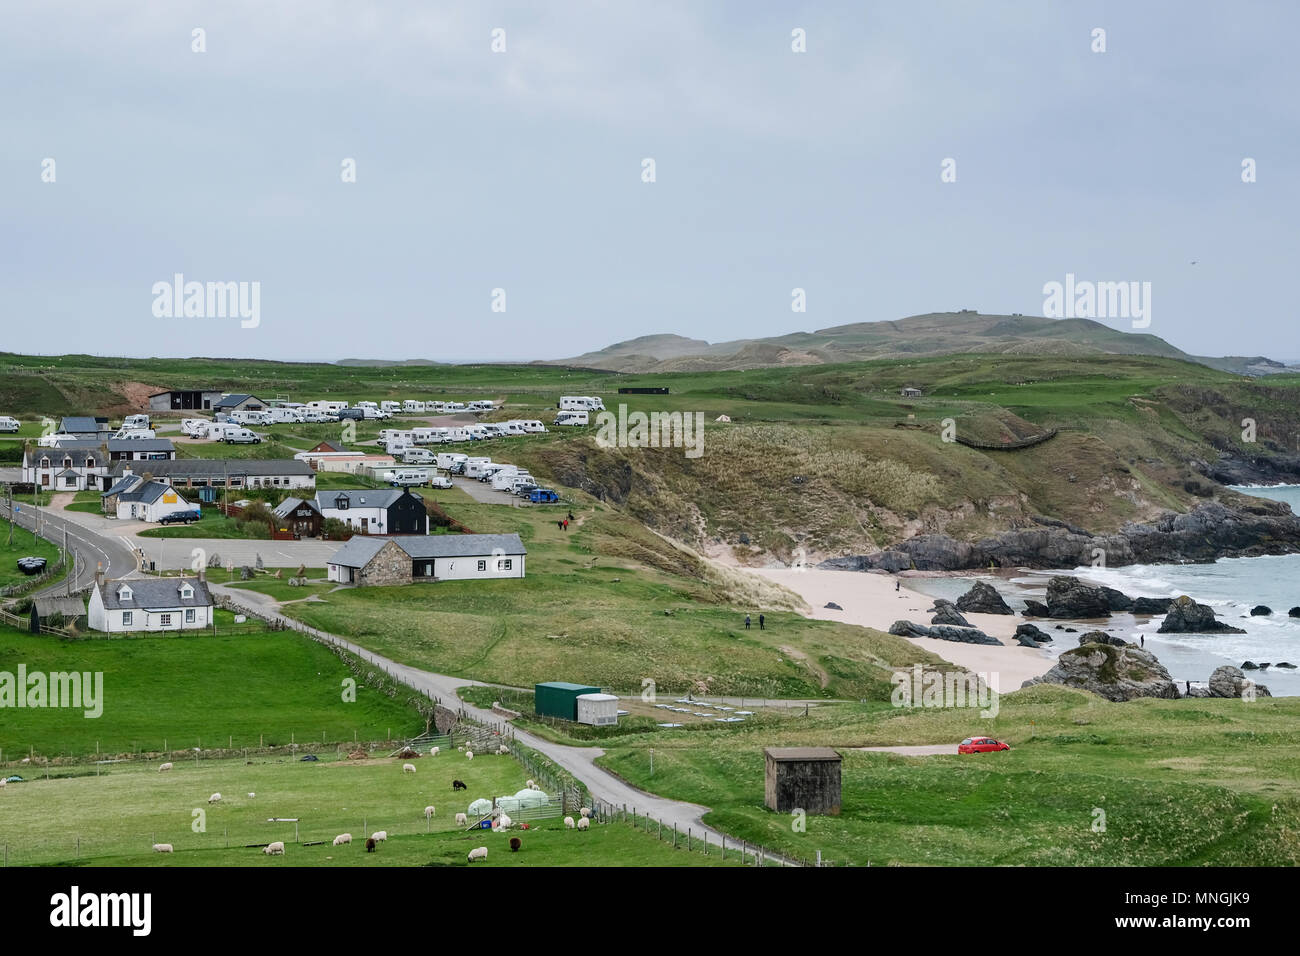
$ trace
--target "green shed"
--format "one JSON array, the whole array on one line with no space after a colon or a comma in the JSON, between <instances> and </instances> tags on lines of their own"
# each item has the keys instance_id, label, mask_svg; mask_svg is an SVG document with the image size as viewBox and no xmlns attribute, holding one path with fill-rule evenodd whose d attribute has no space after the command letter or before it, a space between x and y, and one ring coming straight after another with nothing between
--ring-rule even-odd
<instances>
[{"instance_id":1,"label":"green shed","mask_svg":"<svg viewBox=\"0 0 1300 956\"><path fill-rule=\"evenodd\" d=\"M587 694L599 694L601 688L565 682L547 682L535 684L535 713L540 716L547 716L576 721L577 717L577 697Z\"/></svg>"}]
</instances>

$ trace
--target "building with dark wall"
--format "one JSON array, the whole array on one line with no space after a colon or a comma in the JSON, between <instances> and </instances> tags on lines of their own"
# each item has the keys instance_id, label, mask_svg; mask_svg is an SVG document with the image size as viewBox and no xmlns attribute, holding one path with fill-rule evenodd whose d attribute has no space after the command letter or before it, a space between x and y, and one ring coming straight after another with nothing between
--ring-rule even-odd
<instances>
[{"instance_id":1,"label":"building with dark wall","mask_svg":"<svg viewBox=\"0 0 1300 956\"><path fill-rule=\"evenodd\" d=\"M766 773L765 782L765 804L769 810L785 813L800 809L811 815L838 815L841 807L841 757L834 749L823 747L799 747L795 748L765 748Z\"/></svg>"}]
</instances>

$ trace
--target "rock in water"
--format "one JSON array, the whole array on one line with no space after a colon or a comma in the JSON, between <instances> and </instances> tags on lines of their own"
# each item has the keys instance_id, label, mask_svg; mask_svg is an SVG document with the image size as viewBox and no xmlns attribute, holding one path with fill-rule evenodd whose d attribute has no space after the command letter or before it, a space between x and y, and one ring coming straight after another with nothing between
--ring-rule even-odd
<instances>
[{"instance_id":1,"label":"rock in water","mask_svg":"<svg viewBox=\"0 0 1300 956\"><path fill-rule=\"evenodd\" d=\"M970 623L960 612L952 602L942 599L937 599L934 608L934 613L930 623L934 625L946 625L962 627L972 627Z\"/></svg>"},{"instance_id":2,"label":"rock in water","mask_svg":"<svg viewBox=\"0 0 1300 956\"><path fill-rule=\"evenodd\" d=\"M1272 616L1272 609L1265 605L1258 605L1251 609L1250 614L1252 616Z\"/></svg>"},{"instance_id":3,"label":"rock in water","mask_svg":"<svg viewBox=\"0 0 1300 956\"><path fill-rule=\"evenodd\" d=\"M1270 697L1271 693L1265 685L1256 684L1244 675L1241 670L1228 664L1215 669L1208 682L1210 697L1241 699L1244 692L1253 685L1254 696Z\"/></svg>"},{"instance_id":4,"label":"rock in water","mask_svg":"<svg viewBox=\"0 0 1300 956\"><path fill-rule=\"evenodd\" d=\"M1300 618L1300 606L1290 608L1288 612L1288 616L1294 618Z\"/></svg>"},{"instance_id":5,"label":"rock in water","mask_svg":"<svg viewBox=\"0 0 1300 956\"><path fill-rule=\"evenodd\" d=\"M958 598L955 606L960 611L971 613L1014 614L1012 610L994 587L983 581L977 581L967 592Z\"/></svg>"},{"instance_id":6,"label":"rock in water","mask_svg":"<svg viewBox=\"0 0 1300 956\"><path fill-rule=\"evenodd\" d=\"M1050 579L1047 589L1047 605L1051 618L1101 618L1108 617L1111 611L1110 602L1101 588L1084 585L1075 577L1058 575Z\"/></svg>"},{"instance_id":7,"label":"rock in water","mask_svg":"<svg viewBox=\"0 0 1300 956\"><path fill-rule=\"evenodd\" d=\"M1113 588L1103 586L1100 588L1108 603L1109 610L1113 612L1120 611L1131 611L1134 600L1121 592Z\"/></svg>"},{"instance_id":8,"label":"rock in water","mask_svg":"<svg viewBox=\"0 0 1300 956\"><path fill-rule=\"evenodd\" d=\"M1046 617L1050 617L1050 610L1046 605L1038 601L1031 599L1027 599L1023 616Z\"/></svg>"},{"instance_id":9,"label":"rock in water","mask_svg":"<svg viewBox=\"0 0 1300 956\"><path fill-rule=\"evenodd\" d=\"M1174 599L1157 633L1187 633L1192 632L1247 633L1243 630L1226 625L1219 621L1211 608L1197 603L1185 595Z\"/></svg>"},{"instance_id":10,"label":"rock in water","mask_svg":"<svg viewBox=\"0 0 1300 956\"><path fill-rule=\"evenodd\" d=\"M1241 665L1241 670L1258 670L1259 666L1252 661L1248 660Z\"/></svg>"},{"instance_id":11,"label":"rock in water","mask_svg":"<svg viewBox=\"0 0 1300 956\"><path fill-rule=\"evenodd\" d=\"M1277 663L1275 666L1279 668L1290 669L1297 669L1297 665L1286 661Z\"/></svg>"},{"instance_id":12,"label":"rock in water","mask_svg":"<svg viewBox=\"0 0 1300 956\"><path fill-rule=\"evenodd\" d=\"M1052 637L1031 623L1023 623L1016 628L1015 637L1021 644L1025 644L1026 640L1033 642L1035 646L1040 643L1052 642Z\"/></svg>"},{"instance_id":13,"label":"rock in water","mask_svg":"<svg viewBox=\"0 0 1300 956\"><path fill-rule=\"evenodd\" d=\"M1154 615L1167 613L1173 599L1167 598L1138 597L1133 599L1129 611L1135 615Z\"/></svg>"},{"instance_id":14,"label":"rock in water","mask_svg":"<svg viewBox=\"0 0 1300 956\"><path fill-rule=\"evenodd\" d=\"M1152 653L1133 646L1116 647L1108 644L1089 643L1062 653L1054 667L1042 676L1025 682L1023 688L1040 683L1052 683L1087 690L1112 701L1120 702L1142 697L1173 699L1180 697L1177 688L1167 671Z\"/></svg>"},{"instance_id":15,"label":"rock in water","mask_svg":"<svg viewBox=\"0 0 1300 956\"><path fill-rule=\"evenodd\" d=\"M1002 642L975 628L940 625L931 627L920 625L901 619L890 626L889 633L900 636L911 637L925 637L963 643L995 645L1001 646Z\"/></svg>"}]
</instances>

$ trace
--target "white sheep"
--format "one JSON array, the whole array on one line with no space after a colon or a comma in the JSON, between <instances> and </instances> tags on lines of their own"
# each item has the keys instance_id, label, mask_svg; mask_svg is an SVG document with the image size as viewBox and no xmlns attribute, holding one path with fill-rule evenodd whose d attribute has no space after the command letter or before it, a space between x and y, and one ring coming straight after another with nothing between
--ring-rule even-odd
<instances>
[{"instance_id":1,"label":"white sheep","mask_svg":"<svg viewBox=\"0 0 1300 956\"><path fill-rule=\"evenodd\" d=\"M498 825L501 830L509 829L513 821L507 814L501 813L498 818Z\"/></svg>"},{"instance_id":2,"label":"white sheep","mask_svg":"<svg viewBox=\"0 0 1300 956\"><path fill-rule=\"evenodd\" d=\"M269 855L284 855L285 851L285 844L281 841L277 841L268 844L263 850L264 854Z\"/></svg>"},{"instance_id":3,"label":"white sheep","mask_svg":"<svg viewBox=\"0 0 1300 956\"><path fill-rule=\"evenodd\" d=\"M402 773L416 773L416 768L413 764L409 763L405 763L402 768Z\"/></svg>"},{"instance_id":4,"label":"white sheep","mask_svg":"<svg viewBox=\"0 0 1300 956\"><path fill-rule=\"evenodd\" d=\"M424 808L424 815L427 820L431 818L436 812L434 806L431 805Z\"/></svg>"},{"instance_id":5,"label":"white sheep","mask_svg":"<svg viewBox=\"0 0 1300 956\"><path fill-rule=\"evenodd\" d=\"M502 744L499 748L499 753L503 755L508 755L510 752L509 746Z\"/></svg>"},{"instance_id":6,"label":"white sheep","mask_svg":"<svg viewBox=\"0 0 1300 956\"><path fill-rule=\"evenodd\" d=\"M211 804L219 802L222 800L222 795L218 792L212 794L208 799L208 803Z\"/></svg>"},{"instance_id":7,"label":"white sheep","mask_svg":"<svg viewBox=\"0 0 1300 956\"><path fill-rule=\"evenodd\" d=\"M352 835L349 833L344 833L335 837L333 841L333 846L339 846L352 843Z\"/></svg>"},{"instance_id":8,"label":"white sheep","mask_svg":"<svg viewBox=\"0 0 1300 956\"><path fill-rule=\"evenodd\" d=\"M371 835L371 839L378 843L386 841L388 837L387 830L381 830L375 832Z\"/></svg>"},{"instance_id":9,"label":"white sheep","mask_svg":"<svg viewBox=\"0 0 1300 956\"><path fill-rule=\"evenodd\" d=\"M534 779L528 779L526 782L527 789L536 789L536 785Z\"/></svg>"},{"instance_id":10,"label":"white sheep","mask_svg":"<svg viewBox=\"0 0 1300 956\"><path fill-rule=\"evenodd\" d=\"M255 798L255 793L253 792L248 792L247 795L250 798Z\"/></svg>"},{"instance_id":11,"label":"white sheep","mask_svg":"<svg viewBox=\"0 0 1300 956\"><path fill-rule=\"evenodd\" d=\"M468 855L468 862L472 863L477 860L486 860L488 853L487 847L481 846L470 851Z\"/></svg>"},{"instance_id":12,"label":"white sheep","mask_svg":"<svg viewBox=\"0 0 1300 956\"><path fill-rule=\"evenodd\" d=\"M577 822L576 826L578 830L588 830L590 823L590 819L587 817L581 817Z\"/></svg>"},{"instance_id":13,"label":"white sheep","mask_svg":"<svg viewBox=\"0 0 1300 956\"><path fill-rule=\"evenodd\" d=\"M441 749L437 746L433 746L429 752L429 756L434 756L436 757L439 753Z\"/></svg>"},{"instance_id":14,"label":"white sheep","mask_svg":"<svg viewBox=\"0 0 1300 956\"><path fill-rule=\"evenodd\" d=\"M468 821L467 820L467 815L464 813L457 813L455 819L456 824L459 826L466 826Z\"/></svg>"},{"instance_id":15,"label":"white sheep","mask_svg":"<svg viewBox=\"0 0 1300 956\"><path fill-rule=\"evenodd\" d=\"M162 772L171 771L173 768L173 762L163 762L158 768L158 772Z\"/></svg>"},{"instance_id":16,"label":"white sheep","mask_svg":"<svg viewBox=\"0 0 1300 956\"><path fill-rule=\"evenodd\" d=\"M591 814L590 808L586 807L582 807L579 812L581 817L585 818L589 818Z\"/></svg>"},{"instance_id":17,"label":"white sheep","mask_svg":"<svg viewBox=\"0 0 1300 956\"><path fill-rule=\"evenodd\" d=\"M153 851L159 853L173 853L173 844L153 844Z\"/></svg>"},{"instance_id":18,"label":"white sheep","mask_svg":"<svg viewBox=\"0 0 1300 956\"><path fill-rule=\"evenodd\" d=\"M472 751L467 750L464 755L468 758L466 759L472 760L474 755Z\"/></svg>"},{"instance_id":19,"label":"white sheep","mask_svg":"<svg viewBox=\"0 0 1300 956\"><path fill-rule=\"evenodd\" d=\"M563 820L564 827L572 830L575 826L574 818L570 816L565 816Z\"/></svg>"},{"instance_id":20,"label":"white sheep","mask_svg":"<svg viewBox=\"0 0 1300 956\"><path fill-rule=\"evenodd\" d=\"M0 789L6 788L7 784L7 779L0 776Z\"/></svg>"}]
</instances>

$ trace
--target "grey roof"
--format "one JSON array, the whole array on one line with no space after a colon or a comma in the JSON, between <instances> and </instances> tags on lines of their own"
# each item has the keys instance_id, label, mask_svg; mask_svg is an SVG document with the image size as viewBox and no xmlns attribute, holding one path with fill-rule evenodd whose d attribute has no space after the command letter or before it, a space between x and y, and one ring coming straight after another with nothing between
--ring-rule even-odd
<instances>
[{"instance_id":1,"label":"grey roof","mask_svg":"<svg viewBox=\"0 0 1300 956\"><path fill-rule=\"evenodd\" d=\"M293 459L175 459L134 462L123 460L115 462L109 476L116 478L122 476L128 468L137 473L147 471L156 476L174 478L186 478L193 477L206 478L221 477L274 476L315 475L313 469L305 462Z\"/></svg>"},{"instance_id":2,"label":"grey roof","mask_svg":"<svg viewBox=\"0 0 1300 956\"><path fill-rule=\"evenodd\" d=\"M422 501L419 495L410 492L406 489L332 489L325 491L318 491L314 503L319 510L336 507L336 501L340 496L347 497L351 508L387 508L406 494Z\"/></svg>"},{"instance_id":3,"label":"grey roof","mask_svg":"<svg viewBox=\"0 0 1300 956\"><path fill-rule=\"evenodd\" d=\"M106 422L102 423L92 416L71 416L62 418L60 430L66 433L96 432L107 429Z\"/></svg>"},{"instance_id":4,"label":"grey roof","mask_svg":"<svg viewBox=\"0 0 1300 956\"><path fill-rule=\"evenodd\" d=\"M161 438L153 439L108 439L107 444L109 452L134 451L150 452L155 451L175 451L175 447L171 439Z\"/></svg>"},{"instance_id":5,"label":"grey roof","mask_svg":"<svg viewBox=\"0 0 1300 956\"><path fill-rule=\"evenodd\" d=\"M172 389L151 393L149 397L155 397L180 393L198 392L202 393L219 392L222 390L214 388L193 387L191 388L182 388Z\"/></svg>"},{"instance_id":6,"label":"grey roof","mask_svg":"<svg viewBox=\"0 0 1300 956\"><path fill-rule=\"evenodd\" d=\"M413 559L446 558L489 556L495 552L507 555L522 555L527 553L518 535L519 534L459 534L396 536L389 538L377 536L355 536L348 540L327 563L357 568L364 567L388 541L393 541Z\"/></svg>"},{"instance_id":7,"label":"grey roof","mask_svg":"<svg viewBox=\"0 0 1300 956\"><path fill-rule=\"evenodd\" d=\"M177 491L167 484L156 481L148 481L131 490L121 493L120 500L126 502L135 502L152 503L162 496L164 492L171 490L183 498Z\"/></svg>"},{"instance_id":8,"label":"grey roof","mask_svg":"<svg viewBox=\"0 0 1300 956\"><path fill-rule=\"evenodd\" d=\"M194 578L142 578L126 580L104 580L99 587L104 604L107 609L141 610L184 608L209 606L213 603L206 583ZM188 582L194 589L194 596L188 600L181 599L180 588L182 582ZM130 601L119 600L118 592L121 585L128 585L133 593Z\"/></svg>"},{"instance_id":9,"label":"grey roof","mask_svg":"<svg viewBox=\"0 0 1300 956\"><path fill-rule=\"evenodd\" d=\"M295 497L288 497L273 509L273 513L278 517L284 518L300 506L307 505L319 514L319 510L313 501L308 501Z\"/></svg>"},{"instance_id":10,"label":"grey roof","mask_svg":"<svg viewBox=\"0 0 1300 956\"><path fill-rule=\"evenodd\" d=\"M76 478L81 476L79 473L70 468L69 468L55 474L57 478L70 477Z\"/></svg>"},{"instance_id":11,"label":"grey roof","mask_svg":"<svg viewBox=\"0 0 1300 956\"><path fill-rule=\"evenodd\" d=\"M107 456L97 444L87 447L65 448L39 448L30 453L30 462L29 467L39 467L42 459L49 458L50 467L64 468L64 459L70 459L74 468L86 467L87 459L93 457L95 461L93 467L100 467L108 464Z\"/></svg>"},{"instance_id":12,"label":"grey roof","mask_svg":"<svg viewBox=\"0 0 1300 956\"><path fill-rule=\"evenodd\" d=\"M119 479L106 491L101 494L101 498L119 494L130 491L131 488L140 483L143 479L140 475L134 474L124 476Z\"/></svg>"},{"instance_id":13,"label":"grey roof","mask_svg":"<svg viewBox=\"0 0 1300 956\"><path fill-rule=\"evenodd\" d=\"M232 393L224 396L213 404L213 408L233 407L238 405L249 399L255 399L254 395L241 393Z\"/></svg>"},{"instance_id":14,"label":"grey roof","mask_svg":"<svg viewBox=\"0 0 1300 956\"><path fill-rule=\"evenodd\" d=\"M33 599L33 603L39 615L45 617L55 614L61 614L66 617L80 617L86 615L86 607L84 599L70 596L62 596L58 597L40 597Z\"/></svg>"}]
</instances>

